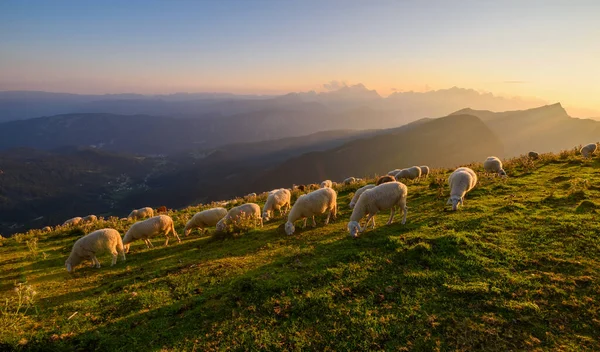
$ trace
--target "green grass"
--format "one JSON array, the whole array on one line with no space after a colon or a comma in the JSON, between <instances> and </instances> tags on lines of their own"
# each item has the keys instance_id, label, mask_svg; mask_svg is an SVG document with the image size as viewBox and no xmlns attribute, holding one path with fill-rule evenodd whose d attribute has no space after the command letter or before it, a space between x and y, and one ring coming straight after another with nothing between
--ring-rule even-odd
<instances>
[{"instance_id":1,"label":"green grass","mask_svg":"<svg viewBox=\"0 0 600 352\"><path fill-rule=\"evenodd\" d=\"M194 232L182 242L163 247L164 238L154 239L155 248L147 250L142 242L134 243L126 261L110 267L110 255L99 258L103 268L80 267L70 276L63 266L75 239L95 228L113 226L123 233L127 225L114 220L92 227L42 233L35 231L0 242L0 308L5 326L0 326L0 348L31 350L81 351L182 350L398 350L402 351L463 350L600 350L600 224L597 210L600 203L600 161L582 161L570 151L557 155L545 155L534 163L519 158L505 162L509 179L483 176L480 165L473 166L480 176L480 184L466 196L465 205L457 212L448 211L446 178L449 170L435 170L435 174L418 183L409 182L408 217L406 226L396 222L386 227L387 211L377 216L377 228L351 240L345 228L351 213L347 206L357 185L343 187L338 193L339 218L324 228L320 218L317 228L300 229L292 236L285 236L281 218L243 234L214 238ZM26 313L16 313L16 283L27 283L37 292ZM185 222L199 207L173 213L177 231L182 235Z\"/></svg>"}]
</instances>

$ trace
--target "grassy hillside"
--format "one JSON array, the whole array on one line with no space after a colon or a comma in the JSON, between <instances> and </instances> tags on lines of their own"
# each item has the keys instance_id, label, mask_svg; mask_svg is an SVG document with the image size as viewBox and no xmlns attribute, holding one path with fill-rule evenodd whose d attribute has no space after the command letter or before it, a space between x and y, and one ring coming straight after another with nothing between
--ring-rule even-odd
<instances>
[{"instance_id":1,"label":"grassy hillside","mask_svg":"<svg viewBox=\"0 0 600 352\"><path fill-rule=\"evenodd\" d=\"M163 239L155 239L155 248L148 250L136 242L126 260L110 268L110 256L101 256L102 269L83 267L70 276L63 267L74 241L92 228L78 228L47 233L33 232L0 241L0 346L8 349L72 351L107 350L114 351L151 350L395 350L409 351L454 350L600 350L598 335L600 328L600 227L597 210L600 205L600 160L583 161L571 151L558 155L548 155L533 163L521 158L506 162L508 180L482 176L459 212L449 212L445 203L448 193L445 183L449 170L440 170L427 180L409 184L408 223L384 226L388 213L377 216L378 227L353 240L347 237L346 226L350 212L346 205L358 185L339 189L339 218L326 227L308 228L288 237L283 232L281 219L268 223L264 228L233 236L215 238L194 233L180 243L162 247ZM181 235L183 224L198 207L172 214ZM114 226L122 232L127 224L114 222L94 227Z\"/></svg>"}]
</instances>

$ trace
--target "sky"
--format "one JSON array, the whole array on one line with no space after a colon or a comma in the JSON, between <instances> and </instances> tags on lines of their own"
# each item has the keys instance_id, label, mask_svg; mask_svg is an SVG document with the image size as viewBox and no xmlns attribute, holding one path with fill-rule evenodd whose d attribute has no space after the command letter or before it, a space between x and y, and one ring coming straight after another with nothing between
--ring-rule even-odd
<instances>
[{"instance_id":1,"label":"sky","mask_svg":"<svg viewBox=\"0 0 600 352\"><path fill-rule=\"evenodd\" d=\"M383 95L398 91L422 91L460 86L506 96L535 97L550 102L560 102L583 115L600 116L600 0L557 1L553 0L453 1L320 0L258 1L249 0L173 1L92 1L2 0L0 4L0 90L38 90L78 93L124 93L222 92L272 94L311 90L325 91L325 83L334 80L352 84L361 83Z\"/></svg>"}]
</instances>

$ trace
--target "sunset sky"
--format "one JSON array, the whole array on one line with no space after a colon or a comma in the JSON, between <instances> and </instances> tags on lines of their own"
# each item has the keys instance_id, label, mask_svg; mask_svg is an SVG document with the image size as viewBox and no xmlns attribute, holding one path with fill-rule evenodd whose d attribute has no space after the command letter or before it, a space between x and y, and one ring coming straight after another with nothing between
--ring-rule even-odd
<instances>
[{"instance_id":1,"label":"sunset sky","mask_svg":"<svg viewBox=\"0 0 600 352\"><path fill-rule=\"evenodd\" d=\"M14 1L0 1L0 90L40 90L80 93L114 93L123 92L156 93L215 91L242 93L281 93L304 90L323 90L323 83L334 80L363 84L385 96L394 91L441 89L456 86L481 90L504 96L536 97L549 102L560 102L583 115L600 116L600 1L381 1L328 0L278 1Z\"/></svg>"}]
</instances>

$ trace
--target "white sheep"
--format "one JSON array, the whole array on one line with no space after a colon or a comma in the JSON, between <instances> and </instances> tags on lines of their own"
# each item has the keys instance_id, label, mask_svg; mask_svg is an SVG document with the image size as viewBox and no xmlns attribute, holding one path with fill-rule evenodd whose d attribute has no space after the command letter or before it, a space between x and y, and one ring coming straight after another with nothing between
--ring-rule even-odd
<instances>
[{"instance_id":1,"label":"white sheep","mask_svg":"<svg viewBox=\"0 0 600 352\"><path fill-rule=\"evenodd\" d=\"M275 210L279 210L281 216L285 215L289 210L291 206L291 192L287 189L278 189L270 192L263 208L262 215L263 221L269 221L270 217L274 216Z\"/></svg>"},{"instance_id":2,"label":"white sheep","mask_svg":"<svg viewBox=\"0 0 600 352\"><path fill-rule=\"evenodd\" d=\"M333 184L331 180L323 180L325 181L321 182L320 187L321 188L332 188Z\"/></svg>"},{"instance_id":3,"label":"white sheep","mask_svg":"<svg viewBox=\"0 0 600 352\"><path fill-rule=\"evenodd\" d=\"M245 217L255 220L255 225L263 226L263 220L261 216L261 209L257 204L253 203L247 203L231 208L227 214L216 224L216 230L220 232L225 231L228 225L233 225L235 231L238 229L238 222L240 217Z\"/></svg>"},{"instance_id":4,"label":"white sheep","mask_svg":"<svg viewBox=\"0 0 600 352\"><path fill-rule=\"evenodd\" d=\"M204 231L209 227L215 226L221 219L227 215L227 209L220 207L216 207L214 208L208 209L197 213L193 215L191 219L186 223L184 231L184 235L188 236L192 230L192 229L199 228Z\"/></svg>"},{"instance_id":5,"label":"white sheep","mask_svg":"<svg viewBox=\"0 0 600 352\"><path fill-rule=\"evenodd\" d=\"M131 212L128 216L128 219L131 220L143 219L144 218L150 217L150 218L154 216L154 210L150 207L143 207L145 208L136 209Z\"/></svg>"},{"instance_id":6,"label":"white sheep","mask_svg":"<svg viewBox=\"0 0 600 352\"><path fill-rule=\"evenodd\" d=\"M394 176L398 173L404 169L396 169L389 171L387 174L387 175Z\"/></svg>"},{"instance_id":7,"label":"white sheep","mask_svg":"<svg viewBox=\"0 0 600 352\"><path fill-rule=\"evenodd\" d=\"M44 232L48 232L52 231L52 228L50 226L46 226L40 230Z\"/></svg>"},{"instance_id":8,"label":"white sheep","mask_svg":"<svg viewBox=\"0 0 600 352\"><path fill-rule=\"evenodd\" d=\"M585 158L591 158L593 155L597 148L597 147L596 143L590 143L590 144L583 146L580 150L581 155Z\"/></svg>"},{"instance_id":9,"label":"white sheep","mask_svg":"<svg viewBox=\"0 0 600 352\"><path fill-rule=\"evenodd\" d=\"M74 244L71 252L65 263L66 268L69 273L73 271L74 268L84 260L89 259L92 261L92 267L100 268L100 263L96 256L107 251L112 254L112 265L116 265L118 254L120 253L122 257L123 261L125 261L125 254L123 242L121 236L117 230L109 228L94 231L78 239Z\"/></svg>"},{"instance_id":10,"label":"white sheep","mask_svg":"<svg viewBox=\"0 0 600 352\"><path fill-rule=\"evenodd\" d=\"M82 221L83 219L80 217L75 217L70 219L69 219L64 222L62 226L75 226L79 225Z\"/></svg>"},{"instance_id":11,"label":"white sheep","mask_svg":"<svg viewBox=\"0 0 600 352\"><path fill-rule=\"evenodd\" d=\"M372 220L372 228L376 227L374 217L379 211L391 209L390 216L387 225L391 224L397 207L403 213L402 224L406 224L407 211L408 209L406 205L407 197L407 186L400 182L387 182L365 191L359 198L352 212L348 225L349 234L353 237L357 237L358 233L362 233L368 226ZM360 226L360 220L368 215L367 221L363 229Z\"/></svg>"},{"instance_id":12,"label":"white sheep","mask_svg":"<svg viewBox=\"0 0 600 352\"><path fill-rule=\"evenodd\" d=\"M349 205L350 208L354 208L355 205L359 198L363 192L376 186L377 185L369 184L367 185L362 187L356 190L356 191Z\"/></svg>"},{"instance_id":13,"label":"white sheep","mask_svg":"<svg viewBox=\"0 0 600 352\"><path fill-rule=\"evenodd\" d=\"M421 176L424 177L428 177L430 170L429 166L422 165L424 166L419 166L420 170L421 168Z\"/></svg>"},{"instance_id":14,"label":"white sheep","mask_svg":"<svg viewBox=\"0 0 600 352\"><path fill-rule=\"evenodd\" d=\"M335 219L337 215L337 193L331 188L322 188L315 191L300 196L293 206L288 216L288 220L285 225L285 230L288 235L294 234L295 229L294 222L300 219L304 219L303 229L306 225L308 217L312 217L313 227L317 227L314 216L326 213L327 211L327 217L324 224L327 225L331 216Z\"/></svg>"},{"instance_id":15,"label":"white sheep","mask_svg":"<svg viewBox=\"0 0 600 352\"><path fill-rule=\"evenodd\" d=\"M175 230L172 218L166 215L158 215L145 220L134 223L125 234L123 241L127 254L129 251L130 243L138 239L142 239L148 248L153 247L153 245L149 238L162 234L166 236L165 246L167 246L169 238L168 236L170 232L177 238L178 242L182 242Z\"/></svg>"},{"instance_id":16,"label":"white sheep","mask_svg":"<svg viewBox=\"0 0 600 352\"><path fill-rule=\"evenodd\" d=\"M447 203L452 205L452 210L455 211L457 210L459 205L463 205L465 196L468 192L474 188L478 180L477 176L473 170L465 167L462 167L455 170L450 176L448 180L450 187L450 197Z\"/></svg>"},{"instance_id":17,"label":"white sheep","mask_svg":"<svg viewBox=\"0 0 600 352\"><path fill-rule=\"evenodd\" d=\"M421 174L421 168L417 166L412 166L414 167L407 168L402 170L395 175L396 180L397 179L403 179L416 180L420 178Z\"/></svg>"},{"instance_id":18,"label":"white sheep","mask_svg":"<svg viewBox=\"0 0 600 352\"><path fill-rule=\"evenodd\" d=\"M349 177L347 178L343 181L344 186L345 185L349 185L354 183L358 181L357 180L355 177Z\"/></svg>"},{"instance_id":19,"label":"white sheep","mask_svg":"<svg viewBox=\"0 0 600 352\"><path fill-rule=\"evenodd\" d=\"M506 173L504 169L503 170L503 165L500 159L494 156L490 156L484 161L483 166L485 171L491 173L497 173L497 174L502 176L506 176Z\"/></svg>"},{"instance_id":20,"label":"white sheep","mask_svg":"<svg viewBox=\"0 0 600 352\"><path fill-rule=\"evenodd\" d=\"M83 223L92 223L98 221L98 219L96 215L89 215L85 217L83 217L82 222Z\"/></svg>"}]
</instances>

